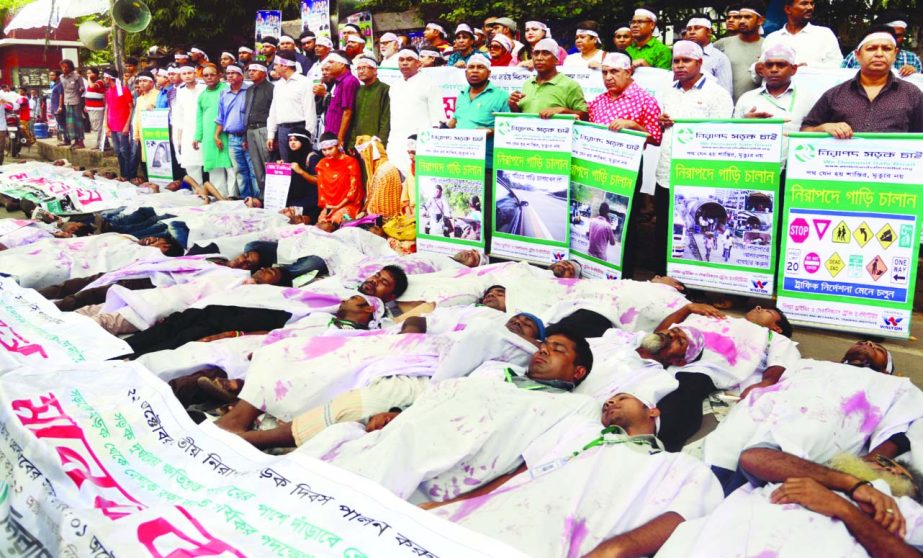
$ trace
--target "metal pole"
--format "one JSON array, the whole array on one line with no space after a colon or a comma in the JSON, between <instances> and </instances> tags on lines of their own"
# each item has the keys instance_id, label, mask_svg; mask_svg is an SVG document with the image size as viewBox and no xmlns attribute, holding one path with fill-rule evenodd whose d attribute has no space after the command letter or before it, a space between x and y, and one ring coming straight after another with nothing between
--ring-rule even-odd
<instances>
[{"instance_id":1,"label":"metal pole","mask_svg":"<svg viewBox=\"0 0 923 558\"><path fill-rule=\"evenodd\" d=\"M121 76L124 67L123 56L124 30L121 29L115 22L112 16L112 9L114 6L114 0L109 1L110 6L109 17L111 22L113 55L113 59L116 69Z\"/></svg>"}]
</instances>

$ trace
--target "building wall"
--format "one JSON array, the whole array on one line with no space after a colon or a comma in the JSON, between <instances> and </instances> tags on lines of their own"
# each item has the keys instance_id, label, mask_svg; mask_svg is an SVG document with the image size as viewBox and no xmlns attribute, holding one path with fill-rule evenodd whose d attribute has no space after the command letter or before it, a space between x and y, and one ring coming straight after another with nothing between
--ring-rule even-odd
<instances>
[{"instance_id":1,"label":"building wall","mask_svg":"<svg viewBox=\"0 0 923 558\"><path fill-rule=\"evenodd\" d=\"M76 48L38 45L8 45L0 47L0 83L14 87L24 86L31 87L48 85L47 69L57 68L61 60L67 56L79 64L77 58L78 52ZM48 36L48 40L63 40L74 41L79 40L76 26L74 20L64 19L58 28L51 30ZM14 39L35 39L42 40L46 38L44 29L21 29L12 31L1 38ZM24 84L20 81L21 77L28 81ZM8 21L3 23L4 27Z\"/></svg>"}]
</instances>

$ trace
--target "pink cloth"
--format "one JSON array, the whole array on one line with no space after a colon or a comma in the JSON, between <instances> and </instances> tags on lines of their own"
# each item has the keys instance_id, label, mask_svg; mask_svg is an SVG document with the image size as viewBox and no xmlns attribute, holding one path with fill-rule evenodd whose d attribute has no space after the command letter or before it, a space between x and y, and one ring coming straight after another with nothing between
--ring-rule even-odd
<instances>
[{"instance_id":1,"label":"pink cloth","mask_svg":"<svg viewBox=\"0 0 923 558\"><path fill-rule=\"evenodd\" d=\"M650 135L647 143L654 145L660 145L663 133L659 123L659 117L662 111L656 100L636 83L631 83L618 98L614 99L606 91L588 103L590 122L608 125L615 119L625 119L633 121L641 125Z\"/></svg>"}]
</instances>

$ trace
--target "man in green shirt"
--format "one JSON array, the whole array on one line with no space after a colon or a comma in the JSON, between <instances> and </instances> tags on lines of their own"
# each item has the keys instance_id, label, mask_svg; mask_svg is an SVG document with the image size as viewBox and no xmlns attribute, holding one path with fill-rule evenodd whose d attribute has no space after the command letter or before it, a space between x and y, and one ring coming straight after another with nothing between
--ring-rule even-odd
<instances>
[{"instance_id":1,"label":"man in green shirt","mask_svg":"<svg viewBox=\"0 0 923 558\"><path fill-rule=\"evenodd\" d=\"M567 114L576 115L579 119L586 120L588 115L588 108L583 91L578 83L557 71L557 60L558 44L552 39L544 38L533 47L533 63L537 75L524 83L522 91L515 91L509 95L509 106L512 112L538 113L541 118L548 118L557 114Z\"/></svg>"},{"instance_id":2,"label":"man in green shirt","mask_svg":"<svg viewBox=\"0 0 923 558\"><path fill-rule=\"evenodd\" d=\"M633 42L625 51L632 57L634 67L647 66L670 70L672 66L672 50L652 35L656 27L657 16L652 12L643 8L636 10L630 23L630 29Z\"/></svg>"},{"instance_id":3,"label":"man in green shirt","mask_svg":"<svg viewBox=\"0 0 923 558\"><path fill-rule=\"evenodd\" d=\"M358 56L356 60L357 76L362 85L358 90L356 94L354 119L346 143L347 149L354 150L356 138L362 135L366 135L379 138L383 143L387 141L390 133L390 89L388 85L380 81L377 76L378 63L373 59L366 56Z\"/></svg>"},{"instance_id":4,"label":"man in green shirt","mask_svg":"<svg viewBox=\"0 0 923 558\"><path fill-rule=\"evenodd\" d=\"M486 155L487 168L491 167L492 163L493 143L493 131L495 120L495 112L509 112L508 93L490 83L490 59L481 53L475 53L468 59L466 67L466 79L469 85L468 89L460 92L456 98L455 111L453 117L447 124L448 128L469 129L487 129L487 148Z\"/></svg>"}]
</instances>

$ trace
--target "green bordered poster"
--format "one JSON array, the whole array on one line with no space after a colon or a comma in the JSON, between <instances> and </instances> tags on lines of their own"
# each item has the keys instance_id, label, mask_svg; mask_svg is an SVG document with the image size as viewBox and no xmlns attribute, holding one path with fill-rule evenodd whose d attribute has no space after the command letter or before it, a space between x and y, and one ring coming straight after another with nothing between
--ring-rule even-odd
<instances>
[{"instance_id":1,"label":"green bordered poster","mask_svg":"<svg viewBox=\"0 0 923 558\"><path fill-rule=\"evenodd\" d=\"M774 292L775 252L778 196L782 150L782 120L738 119L711 121L687 119L674 122L671 167L671 199L667 262L668 274L688 286L714 291L770 298Z\"/></svg>"},{"instance_id":2,"label":"green bordered poster","mask_svg":"<svg viewBox=\"0 0 923 558\"><path fill-rule=\"evenodd\" d=\"M628 130L614 132L601 125L576 121L573 132L569 208L570 242L570 256L581 263L583 277L614 279L621 278L623 247L627 239L627 223L647 134Z\"/></svg>"},{"instance_id":3,"label":"green bordered poster","mask_svg":"<svg viewBox=\"0 0 923 558\"><path fill-rule=\"evenodd\" d=\"M149 181L161 185L165 185L172 181L172 162L170 144L168 109L155 109L141 112L141 141L145 156L146 166Z\"/></svg>"},{"instance_id":4,"label":"green bordered poster","mask_svg":"<svg viewBox=\"0 0 923 558\"><path fill-rule=\"evenodd\" d=\"M575 117L571 116L556 116L544 120L533 114L497 114L495 128L492 238L490 253L497 256L547 264L567 258L569 250L569 193L571 150Z\"/></svg>"},{"instance_id":5,"label":"green bordered poster","mask_svg":"<svg viewBox=\"0 0 923 558\"><path fill-rule=\"evenodd\" d=\"M431 129L421 132L418 136L415 164L417 191L417 251L453 255L462 249L474 248L484 255L486 243L483 222L483 209L486 189L485 184L486 130Z\"/></svg>"},{"instance_id":6,"label":"green bordered poster","mask_svg":"<svg viewBox=\"0 0 923 558\"><path fill-rule=\"evenodd\" d=\"M823 328L901 338L909 338L917 265L923 190L923 134L856 134L853 139L841 140L822 134L801 134L790 136L785 197L786 216L781 261L782 265L778 305L793 323Z\"/></svg>"}]
</instances>

